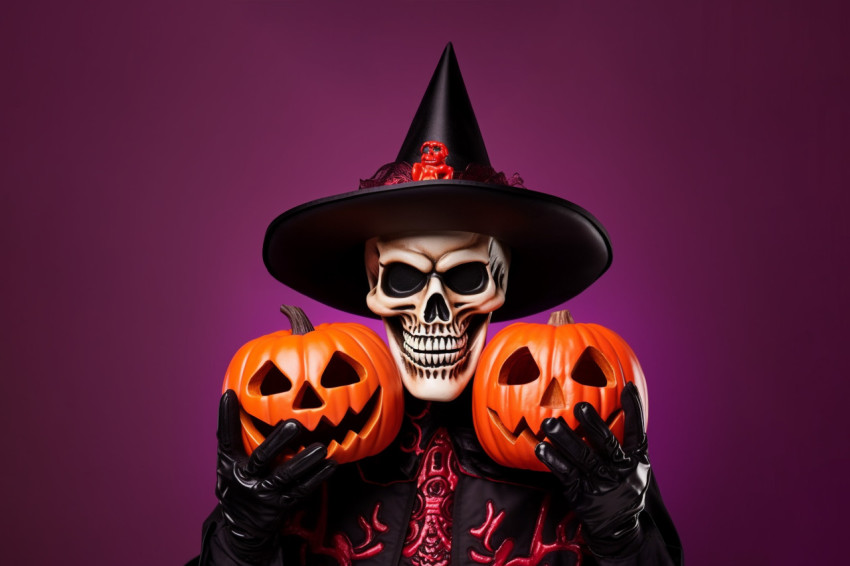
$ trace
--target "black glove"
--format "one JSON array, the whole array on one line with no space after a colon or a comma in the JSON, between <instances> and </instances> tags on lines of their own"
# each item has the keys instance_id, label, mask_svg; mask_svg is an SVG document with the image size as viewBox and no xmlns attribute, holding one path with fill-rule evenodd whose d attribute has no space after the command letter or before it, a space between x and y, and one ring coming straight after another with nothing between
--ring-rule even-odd
<instances>
[{"instance_id":1,"label":"black glove","mask_svg":"<svg viewBox=\"0 0 850 566\"><path fill-rule=\"evenodd\" d=\"M296 420L282 421L248 457L242 439L239 402L234 391L228 389L221 398L218 428L218 454L216 491L224 521L222 533L217 533L217 545L235 563L265 564L277 550L277 538L287 511L311 492L330 476L337 465L333 460L325 460L327 449L320 444L312 444L283 464L276 465L276 458L301 433L302 427Z\"/></svg>"},{"instance_id":2,"label":"black glove","mask_svg":"<svg viewBox=\"0 0 850 566\"><path fill-rule=\"evenodd\" d=\"M592 406L586 402L575 405L574 412L591 447L559 417L547 419L543 422L543 430L550 442L542 442L535 447L538 458L549 467L564 487L564 494L583 524L587 541L594 554L603 557L627 556L639 550L644 537L638 517L643 509L651 472L648 456L642 406L636 387L629 382L622 393L621 400L624 413L624 440L622 446Z\"/></svg>"}]
</instances>

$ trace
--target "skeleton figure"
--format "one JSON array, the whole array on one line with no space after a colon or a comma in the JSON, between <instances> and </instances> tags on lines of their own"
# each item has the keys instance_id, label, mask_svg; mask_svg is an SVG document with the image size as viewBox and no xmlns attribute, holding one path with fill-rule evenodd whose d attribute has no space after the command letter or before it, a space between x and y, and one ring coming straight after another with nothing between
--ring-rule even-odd
<instances>
[{"instance_id":1,"label":"skeleton figure","mask_svg":"<svg viewBox=\"0 0 850 566\"><path fill-rule=\"evenodd\" d=\"M421 162L412 164L412 179L415 181L445 179L453 179L453 168L445 163L449 153L446 145L438 141L425 141L420 148L421 156Z\"/></svg>"},{"instance_id":2,"label":"skeleton figure","mask_svg":"<svg viewBox=\"0 0 850 566\"><path fill-rule=\"evenodd\" d=\"M433 232L411 236L373 238L366 245L366 266L371 289L367 296L367 307L384 320L390 347L406 389L417 398L434 401L450 401L460 395L473 375L485 341L486 330L492 313L504 304L509 262L508 251L493 237L467 232Z\"/></svg>"},{"instance_id":3,"label":"skeleton figure","mask_svg":"<svg viewBox=\"0 0 850 566\"><path fill-rule=\"evenodd\" d=\"M216 491L220 504L204 525L201 566L259 566L347 564L358 563L436 565L452 563L507 564L590 564L628 566L682 566L679 541L650 472L639 396L632 385L624 395L624 450L589 404L575 407L589 445L561 419L546 421L546 440L536 445L536 454L553 474L514 472L490 460L475 436L471 398L463 396L479 363L491 314L499 307L507 320L541 311L566 301L596 280L611 263L610 244L602 226L585 211L562 199L516 186L492 168L451 44L447 45L397 157L354 191L313 201L280 214L267 228L262 257L271 274L287 286L343 311L363 315L362 266L370 286L365 306L384 321L391 351L407 392L405 429L383 453L338 467L321 443L313 443L283 463L277 458L299 444L305 427L294 419L280 423L249 456L244 450L239 399L232 389L223 394L219 414ZM541 248L561 256L554 265L532 260L519 267L519 257L533 258ZM516 260L511 301L504 302L511 253ZM329 277L328 261L351 268L350 276ZM437 231L449 213L454 231ZM514 230L532 220L535 230ZM480 219L493 219L494 225L481 227ZM453 167L465 177L453 180ZM366 240L365 265L360 249Z\"/></svg>"}]
</instances>

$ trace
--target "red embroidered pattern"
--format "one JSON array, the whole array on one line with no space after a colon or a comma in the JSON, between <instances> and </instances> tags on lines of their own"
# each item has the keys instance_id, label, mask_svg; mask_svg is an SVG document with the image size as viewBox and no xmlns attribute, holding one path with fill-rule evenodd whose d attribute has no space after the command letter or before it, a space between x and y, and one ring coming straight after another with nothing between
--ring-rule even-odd
<instances>
[{"instance_id":1,"label":"red embroidered pattern","mask_svg":"<svg viewBox=\"0 0 850 566\"><path fill-rule=\"evenodd\" d=\"M413 566L446 566L450 564L451 558L452 511L454 500L454 494L458 480L458 465L446 431L440 428L435 435L422 460L417 479L417 488L416 501L409 525L402 554Z\"/></svg>"},{"instance_id":2,"label":"red embroidered pattern","mask_svg":"<svg viewBox=\"0 0 850 566\"><path fill-rule=\"evenodd\" d=\"M576 566L580 566L582 562L581 548L584 543L579 525L572 539L568 538L566 534L566 526L575 519L573 513L569 515L556 525L555 539L550 542L544 542L542 534L543 526L550 507L550 501L547 496L542 505L537 520L528 556L518 557L509 560L515 543L514 539L509 537L503 540L498 548L493 548L492 538L494 531L498 528L505 516L505 511L501 510L496 515L492 500L487 502L487 516L483 524L479 527L470 529L470 534L480 540L487 554L470 549L469 556L474 562L491 566L535 566L541 563L542 559L548 554L555 551L568 551L576 554Z\"/></svg>"},{"instance_id":3,"label":"red embroidered pattern","mask_svg":"<svg viewBox=\"0 0 850 566\"><path fill-rule=\"evenodd\" d=\"M283 532L287 534L295 535L303 539L306 543L301 551L301 564L308 564L306 553L308 547L312 554L332 556L340 566L351 566L353 560L357 560L375 556L384 550L384 543L375 542L376 534L387 532L389 528L377 518L381 508L381 502L376 503L369 521L364 516L358 517L358 523L364 534L364 541L355 546L345 533L335 533L331 540L331 546L325 546L325 542L327 530L327 493L323 490L320 515L317 525L312 529L305 527L302 523L304 515L303 511L296 514L285 526Z\"/></svg>"},{"instance_id":4,"label":"red embroidered pattern","mask_svg":"<svg viewBox=\"0 0 850 566\"><path fill-rule=\"evenodd\" d=\"M431 404L429 401L423 410L419 414L415 415L407 414L413 429L412 433L406 438L407 442L401 442L400 447L401 451L408 453L413 453L418 456L422 454L425 451L421 448L422 436L422 428L419 423L430 411Z\"/></svg>"}]
</instances>

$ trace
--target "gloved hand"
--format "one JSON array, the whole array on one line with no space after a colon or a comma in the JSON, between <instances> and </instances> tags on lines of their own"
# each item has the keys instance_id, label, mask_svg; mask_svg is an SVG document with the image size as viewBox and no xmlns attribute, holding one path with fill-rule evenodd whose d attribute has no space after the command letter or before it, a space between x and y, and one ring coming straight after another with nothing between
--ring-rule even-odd
<instances>
[{"instance_id":1,"label":"gloved hand","mask_svg":"<svg viewBox=\"0 0 850 566\"><path fill-rule=\"evenodd\" d=\"M276 539L287 511L316 488L331 475L337 465L333 460L325 460L327 448L317 443L306 448L284 463L276 466L276 457L301 433L302 427L295 419L281 422L253 452L249 457L245 452L241 431L239 402L234 391L228 390L222 396L219 409L217 478L216 491L224 520L224 536L217 537L226 547L225 551L233 558L253 564L259 564L268 560L268 556L275 552Z\"/></svg>"},{"instance_id":2,"label":"gloved hand","mask_svg":"<svg viewBox=\"0 0 850 566\"><path fill-rule=\"evenodd\" d=\"M543 423L543 429L549 442L542 442L536 446L536 455L551 470L564 486L564 494L584 526L584 532L591 550L600 557L627 556L637 550L643 542L643 535L638 517L643 509L651 472L648 456L642 406L636 387L630 382L621 394L621 401L624 413L624 438L622 446L592 406L586 402L575 405L574 413L585 433L590 447L560 417L547 419Z\"/></svg>"}]
</instances>

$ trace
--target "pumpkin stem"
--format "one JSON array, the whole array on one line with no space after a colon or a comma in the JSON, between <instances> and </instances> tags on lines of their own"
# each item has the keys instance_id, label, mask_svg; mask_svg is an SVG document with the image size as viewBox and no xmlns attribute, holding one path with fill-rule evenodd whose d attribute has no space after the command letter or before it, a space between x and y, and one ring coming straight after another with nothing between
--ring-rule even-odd
<instances>
[{"instance_id":1,"label":"pumpkin stem","mask_svg":"<svg viewBox=\"0 0 850 566\"><path fill-rule=\"evenodd\" d=\"M569 311L565 309L566 310L556 311L551 313L548 322L549 325L558 326L569 324L574 324L575 322Z\"/></svg>"},{"instance_id":2,"label":"pumpkin stem","mask_svg":"<svg viewBox=\"0 0 850 566\"><path fill-rule=\"evenodd\" d=\"M296 306L290 305L281 305L280 309L283 314L289 319L293 335L303 335L314 330L314 327L302 309Z\"/></svg>"}]
</instances>

